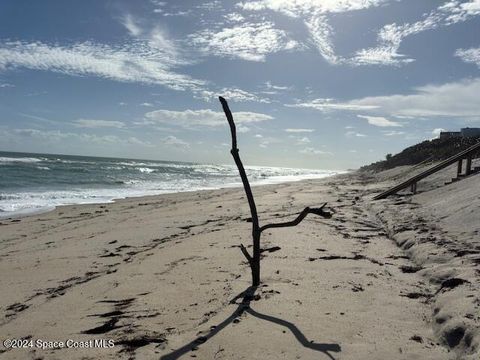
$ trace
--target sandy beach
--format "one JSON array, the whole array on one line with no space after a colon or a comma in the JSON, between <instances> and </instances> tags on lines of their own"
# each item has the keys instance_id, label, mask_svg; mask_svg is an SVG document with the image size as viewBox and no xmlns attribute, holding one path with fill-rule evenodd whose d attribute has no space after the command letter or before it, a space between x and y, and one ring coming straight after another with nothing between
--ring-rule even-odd
<instances>
[{"instance_id":1,"label":"sandy beach","mask_svg":"<svg viewBox=\"0 0 480 360\"><path fill-rule=\"evenodd\" d=\"M372 196L399 180L405 168L375 175L355 173L322 179L253 187L261 223L290 220L306 206L319 206L325 202L334 215L330 220L309 215L299 226L268 231L263 236L264 257L262 261L262 283L253 296L244 296L251 280L249 267L239 249L239 244L251 245L248 205L242 188L183 193L121 200L107 204L65 206L48 213L17 219L3 219L0 225L1 317L0 328L3 339L25 339L26 349L0 347L2 359L178 359L478 359L480 354L479 309L480 305L479 270L480 241L478 219L480 192L476 176L448 186L437 187L449 174L447 169L420 187L417 196L401 195L374 202ZM68 341L66 346L52 349L50 341ZM95 340L105 340L104 347L99 347Z\"/></svg>"}]
</instances>

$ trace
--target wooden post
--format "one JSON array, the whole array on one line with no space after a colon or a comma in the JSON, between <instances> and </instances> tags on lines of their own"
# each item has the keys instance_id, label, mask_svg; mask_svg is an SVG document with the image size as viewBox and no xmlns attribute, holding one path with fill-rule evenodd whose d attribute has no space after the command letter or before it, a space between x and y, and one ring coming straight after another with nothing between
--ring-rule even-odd
<instances>
[{"instance_id":1,"label":"wooden post","mask_svg":"<svg viewBox=\"0 0 480 360\"><path fill-rule=\"evenodd\" d=\"M467 176L471 174L472 157L471 155L468 155L466 163L466 168L465 173Z\"/></svg>"},{"instance_id":2,"label":"wooden post","mask_svg":"<svg viewBox=\"0 0 480 360\"><path fill-rule=\"evenodd\" d=\"M457 175L460 175L462 172L462 165L463 159L459 159L457 169Z\"/></svg>"}]
</instances>

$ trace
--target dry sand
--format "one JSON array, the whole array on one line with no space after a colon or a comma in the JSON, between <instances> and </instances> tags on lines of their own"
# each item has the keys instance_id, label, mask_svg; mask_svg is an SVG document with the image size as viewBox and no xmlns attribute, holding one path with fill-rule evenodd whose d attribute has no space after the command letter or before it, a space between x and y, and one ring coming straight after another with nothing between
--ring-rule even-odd
<instances>
[{"instance_id":1,"label":"dry sand","mask_svg":"<svg viewBox=\"0 0 480 360\"><path fill-rule=\"evenodd\" d=\"M262 285L253 296L241 296L250 284L250 271L237 245L251 243L248 206L242 189L206 191L121 200L111 204L61 207L52 212L15 220L0 220L0 281L1 339L31 339L35 346L22 349L0 349L1 359L332 359L479 359L479 284L480 242L479 237L480 175L452 185L437 187L449 173L440 174L415 196L403 195L376 202L371 201L373 194L402 177L399 169L377 175L357 174L254 188L261 223L289 220L306 206L317 206L326 201L335 213L330 220L309 215L298 227L271 230L263 235L263 247L280 246L280 250L265 253L262 263ZM96 339L115 340L112 348L79 348L35 349L37 339L44 341L84 341Z\"/></svg>"}]
</instances>

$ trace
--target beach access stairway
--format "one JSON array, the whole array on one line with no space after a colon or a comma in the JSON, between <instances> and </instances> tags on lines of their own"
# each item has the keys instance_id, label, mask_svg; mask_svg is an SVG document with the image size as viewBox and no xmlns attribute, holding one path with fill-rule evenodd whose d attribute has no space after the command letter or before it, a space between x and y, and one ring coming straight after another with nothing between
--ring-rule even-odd
<instances>
[{"instance_id":1,"label":"beach access stairway","mask_svg":"<svg viewBox=\"0 0 480 360\"><path fill-rule=\"evenodd\" d=\"M472 158L475 152L480 151L480 141L478 143L470 147L424 171L393 187L377 195L372 199L376 200L383 199L404 189L410 187L411 191L415 194L417 189L417 183L421 180L457 162L457 176L451 180L445 183L447 185L475 174L480 173L480 167L472 167ZM463 171L464 166L463 165L465 159L465 170Z\"/></svg>"}]
</instances>

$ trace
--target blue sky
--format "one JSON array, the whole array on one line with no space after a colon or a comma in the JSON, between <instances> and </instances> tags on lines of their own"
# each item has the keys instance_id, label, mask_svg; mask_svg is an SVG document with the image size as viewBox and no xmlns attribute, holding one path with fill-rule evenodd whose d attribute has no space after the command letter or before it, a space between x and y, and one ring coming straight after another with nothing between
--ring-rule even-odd
<instances>
[{"instance_id":1,"label":"blue sky","mask_svg":"<svg viewBox=\"0 0 480 360\"><path fill-rule=\"evenodd\" d=\"M480 126L480 0L461 1L457 0L364 0L142 1L49 1L1 0L0 5L0 150L175 160L209 163L231 163L228 130L217 96L222 95L229 101L239 130L239 145L245 164L338 169L354 168L379 159L417 142L435 137L441 129Z\"/></svg>"}]
</instances>

